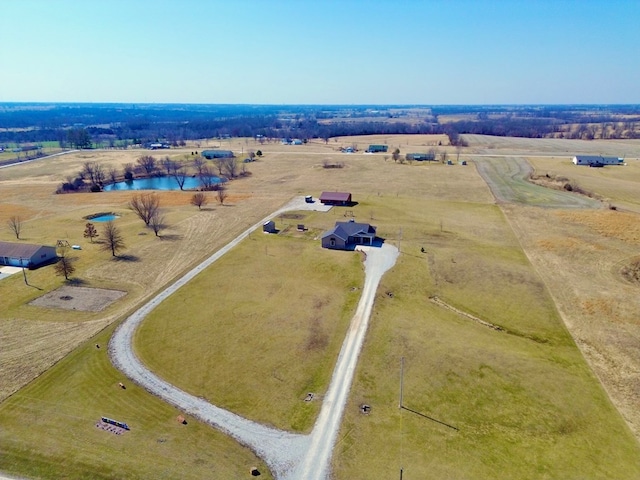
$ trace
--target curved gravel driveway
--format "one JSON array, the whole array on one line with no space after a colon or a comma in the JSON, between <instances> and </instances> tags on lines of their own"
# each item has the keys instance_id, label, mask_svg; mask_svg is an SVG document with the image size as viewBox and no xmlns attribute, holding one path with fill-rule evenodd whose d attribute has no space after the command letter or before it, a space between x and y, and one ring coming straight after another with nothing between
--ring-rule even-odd
<instances>
[{"instance_id":1,"label":"curved gravel driveway","mask_svg":"<svg viewBox=\"0 0 640 480\"><path fill-rule=\"evenodd\" d=\"M289 210L327 210L331 208L315 203L309 204L304 202L304 197L299 197L251 227L158 295L130 316L118 327L109 344L109 351L113 364L130 378L144 388L190 415L223 431L250 448L265 461L277 479L284 480L324 480L329 478L331 455L370 317L378 284L383 274L394 265L398 255L398 249L385 243L380 247L359 247L366 253L365 270L366 277L362 295L340 353L329 388L323 402L320 413L311 434L301 435L270 428L218 407L173 386L148 370L133 352L132 343L135 331L146 316L164 300L212 264L272 217Z\"/></svg>"},{"instance_id":2,"label":"curved gravel driveway","mask_svg":"<svg viewBox=\"0 0 640 480\"><path fill-rule=\"evenodd\" d=\"M165 299L230 250L270 218L290 210L327 210L331 208L318 204L307 204L302 197L295 199L268 217L254 225L128 317L117 329L109 343L109 351L113 364L130 378L147 390L190 415L223 431L250 448L266 462L278 480L327 480L330 476L330 467L332 453L360 352L363 344L378 285L384 273L394 266L399 253L395 247L384 243L381 247L358 247L366 254L365 267L365 282L361 297L340 352L329 388L324 398L320 413L310 435L295 434L267 427L220 408L177 388L155 375L145 367L133 352L132 343L135 331L145 317ZM0 480L17 480L17 478L0 474Z\"/></svg>"}]
</instances>

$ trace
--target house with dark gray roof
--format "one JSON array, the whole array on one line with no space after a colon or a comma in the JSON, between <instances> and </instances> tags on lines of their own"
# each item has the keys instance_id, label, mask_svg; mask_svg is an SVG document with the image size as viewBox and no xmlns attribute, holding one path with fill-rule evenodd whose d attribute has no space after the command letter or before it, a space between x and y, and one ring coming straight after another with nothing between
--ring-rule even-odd
<instances>
[{"instance_id":1,"label":"house with dark gray roof","mask_svg":"<svg viewBox=\"0 0 640 480\"><path fill-rule=\"evenodd\" d=\"M32 269L54 261L57 259L56 247L21 243L0 241L0 265L9 266L24 267Z\"/></svg>"},{"instance_id":2,"label":"house with dark gray roof","mask_svg":"<svg viewBox=\"0 0 640 480\"><path fill-rule=\"evenodd\" d=\"M322 248L348 250L358 245L373 245L376 235L376 227L365 223L358 223L354 221L342 222L338 221L332 229L323 233L321 237Z\"/></svg>"}]
</instances>

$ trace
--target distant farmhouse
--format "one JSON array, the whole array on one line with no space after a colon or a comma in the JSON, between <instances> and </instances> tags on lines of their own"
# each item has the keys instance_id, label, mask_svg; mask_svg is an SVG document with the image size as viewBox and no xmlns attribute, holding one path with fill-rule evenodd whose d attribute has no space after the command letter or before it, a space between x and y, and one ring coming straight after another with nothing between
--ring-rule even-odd
<instances>
[{"instance_id":1,"label":"distant farmhouse","mask_svg":"<svg viewBox=\"0 0 640 480\"><path fill-rule=\"evenodd\" d=\"M51 263L57 259L56 247L48 246L0 241L0 265L22 267L33 269L48 263Z\"/></svg>"},{"instance_id":2,"label":"distant farmhouse","mask_svg":"<svg viewBox=\"0 0 640 480\"><path fill-rule=\"evenodd\" d=\"M573 158L573 163L576 165L600 166L609 165L623 165L625 159L617 157L591 156L587 155L578 155Z\"/></svg>"},{"instance_id":3,"label":"distant farmhouse","mask_svg":"<svg viewBox=\"0 0 640 480\"><path fill-rule=\"evenodd\" d=\"M412 160L417 161L434 161L435 159L435 155L434 151L429 153L407 153L406 155L406 159L410 161Z\"/></svg>"},{"instance_id":4,"label":"distant farmhouse","mask_svg":"<svg viewBox=\"0 0 640 480\"><path fill-rule=\"evenodd\" d=\"M201 155L205 158L210 160L218 158L233 158L234 156L233 152L228 150L204 150Z\"/></svg>"},{"instance_id":5,"label":"distant farmhouse","mask_svg":"<svg viewBox=\"0 0 640 480\"><path fill-rule=\"evenodd\" d=\"M375 153L382 152L384 153L388 151L388 146L386 145L369 145L368 150L367 148L366 152L371 153Z\"/></svg>"},{"instance_id":6,"label":"distant farmhouse","mask_svg":"<svg viewBox=\"0 0 640 480\"><path fill-rule=\"evenodd\" d=\"M341 222L337 221L334 228L323 233L321 238L322 248L347 250L358 245L372 245L376 237L376 227L363 223L358 223L354 221Z\"/></svg>"},{"instance_id":7,"label":"distant farmhouse","mask_svg":"<svg viewBox=\"0 0 640 480\"><path fill-rule=\"evenodd\" d=\"M320 202L325 205L346 206L352 205L352 197L351 193L345 192L323 192L319 198Z\"/></svg>"}]
</instances>

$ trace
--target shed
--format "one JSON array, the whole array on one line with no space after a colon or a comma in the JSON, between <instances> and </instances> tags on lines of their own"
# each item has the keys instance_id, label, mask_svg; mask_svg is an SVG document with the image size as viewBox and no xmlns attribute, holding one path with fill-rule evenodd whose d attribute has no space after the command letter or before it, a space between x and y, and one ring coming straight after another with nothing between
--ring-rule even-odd
<instances>
[{"instance_id":1,"label":"shed","mask_svg":"<svg viewBox=\"0 0 640 480\"><path fill-rule=\"evenodd\" d=\"M268 233L277 233L277 229L276 228L275 223L273 220L269 220L263 224L263 232Z\"/></svg>"},{"instance_id":2,"label":"shed","mask_svg":"<svg viewBox=\"0 0 640 480\"><path fill-rule=\"evenodd\" d=\"M370 153L383 152L383 153L388 151L388 146L386 145L379 145L373 144L368 146L367 152Z\"/></svg>"},{"instance_id":3,"label":"shed","mask_svg":"<svg viewBox=\"0 0 640 480\"><path fill-rule=\"evenodd\" d=\"M345 222L336 222L334 228L323 233L321 239L323 248L347 250L356 245L372 245L376 237L376 227L369 224L351 221Z\"/></svg>"},{"instance_id":4,"label":"shed","mask_svg":"<svg viewBox=\"0 0 640 480\"><path fill-rule=\"evenodd\" d=\"M617 157L606 157L599 155L575 155L572 161L576 165L595 165L599 166L608 165L623 165L625 159Z\"/></svg>"},{"instance_id":5,"label":"shed","mask_svg":"<svg viewBox=\"0 0 640 480\"><path fill-rule=\"evenodd\" d=\"M323 192L319 198L320 202L326 205L330 205L347 206L352 204L352 197L351 193L345 192Z\"/></svg>"},{"instance_id":6,"label":"shed","mask_svg":"<svg viewBox=\"0 0 640 480\"><path fill-rule=\"evenodd\" d=\"M427 153L407 153L406 155L406 159L408 160L421 161L434 161L435 159L435 154L434 152L431 152Z\"/></svg>"},{"instance_id":7,"label":"shed","mask_svg":"<svg viewBox=\"0 0 640 480\"><path fill-rule=\"evenodd\" d=\"M31 269L36 268L45 264L50 263L57 259L56 248L52 246L49 246L0 241L0 265L22 267L26 267Z\"/></svg>"},{"instance_id":8,"label":"shed","mask_svg":"<svg viewBox=\"0 0 640 480\"><path fill-rule=\"evenodd\" d=\"M202 156L207 159L212 160L210 159L223 158L233 158L234 156L233 152L228 150L205 150L203 151L202 152Z\"/></svg>"}]
</instances>

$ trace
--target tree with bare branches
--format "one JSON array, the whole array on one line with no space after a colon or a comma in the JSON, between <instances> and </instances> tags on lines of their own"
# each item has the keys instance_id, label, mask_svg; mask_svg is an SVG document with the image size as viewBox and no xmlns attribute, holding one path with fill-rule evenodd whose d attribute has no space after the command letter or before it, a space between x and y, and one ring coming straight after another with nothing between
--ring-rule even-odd
<instances>
[{"instance_id":1,"label":"tree with bare branches","mask_svg":"<svg viewBox=\"0 0 640 480\"><path fill-rule=\"evenodd\" d=\"M175 164L172 170L172 175L178 184L181 191L184 189L184 185L186 181L187 175L186 168L182 165Z\"/></svg>"},{"instance_id":2,"label":"tree with bare branches","mask_svg":"<svg viewBox=\"0 0 640 480\"><path fill-rule=\"evenodd\" d=\"M22 218L19 216L14 215L10 217L7 221L7 225L16 237L16 239L20 239L20 235L22 228Z\"/></svg>"},{"instance_id":3,"label":"tree with bare branches","mask_svg":"<svg viewBox=\"0 0 640 480\"><path fill-rule=\"evenodd\" d=\"M155 172L157 167L156 162L157 164L155 157L148 155L144 155L140 157L135 161L146 171L147 175L151 175Z\"/></svg>"},{"instance_id":4,"label":"tree with bare branches","mask_svg":"<svg viewBox=\"0 0 640 480\"><path fill-rule=\"evenodd\" d=\"M67 248L66 247L59 249L57 253L59 258L57 262L54 267L54 270L57 275L64 276L65 280L69 280L69 278L75 271L75 267L73 264L76 259L67 256Z\"/></svg>"},{"instance_id":5,"label":"tree with bare branches","mask_svg":"<svg viewBox=\"0 0 640 480\"><path fill-rule=\"evenodd\" d=\"M166 228L165 222L165 218L160 210L156 210L152 215L149 222L149 227L153 230L156 237L158 237L161 229Z\"/></svg>"},{"instance_id":6,"label":"tree with bare branches","mask_svg":"<svg viewBox=\"0 0 640 480\"><path fill-rule=\"evenodd\" d=\"M93 223L89 222L87 222L85 227L84 236L85 238L89 238L91 243L93 243L93 239L99 235Z\"/></svg>"},{"instance_id":7,"label":"tree with bare branches","mask_svg":"<svg viewBox=\"0 0 640 480\"><path fill-rule=\"evenodd\" d=\"M207 195L205 193L201 192L196 192L192 197L190 201L191 205L197 206L199 210L201 210L203 206L207 205L208 201Z\"/></svg>"},{"instance_id":8,"label":"tree with bare branches","mask_svg":"<svg viewBox=\"0 0 640 480\"><path fill-rule=\"evenodd\" d=\"M220 205L223 205L225 200L228 196L227 188L224 184L220 184L218 185L217 194L217 198Z\"/></svg>"},{"instance_id":9,"label":"tree with bare branches","mask_svg":"<svg viewBox=\"0 0 640 480\"><path fill-rule=\"evenodd\" d=\"M119 230L113 221L109 221L105 223L103 232L103 236L106 242L102 245L101 249L107 251L111 251L112 256L116 256L117 252L125 248L125 244L121 234Z\"/></svg>"},{"instance_id":10,"label":"tree with bare branches","mask_svg":"<svg viewBox=\"0 0 640 480\"><path fill-rule=\"evenodd\" d=\"M212 190L216 184L216 177L213 173L208 165L203 166L199 175L200 182L202 186L203 190L207 191Z\"/></svg>"},{"instance_id":11,"label":"tree with bare branches","mask_svg":"<svg viewBox=\"0 0 640 480\"><path fill-rule=\"evenodd\" d=\"M145 225L149 226L150 221L152 217L159 208L160 202L158 195L154 193L147 193L133 196L129 203L129 208L134 211L139 218L144 221Z\"/></svg>"},{"instance_id":12,"label":"tree with bare branches","mask_svg":"<svg viewBox=\"0 0 640 480\"><path fill-rule=\"evenodd\" d=\"M234 157L228 157L223 159L223 167L225 175L230 179L237 177L238 167L238 160Z\"/></svg>"},{"instance_id":13,"label":"tree with bare branches","mask_svg":"<svg viewBox=\"0 0 640 480\"><path fill-rule=\"evenodd\" d=\"M193 160L193 164L199 176L202 176L204 167L206 166L206 162L204 158L200 155L196 155Z\"/></svg>"}]
</instances>

